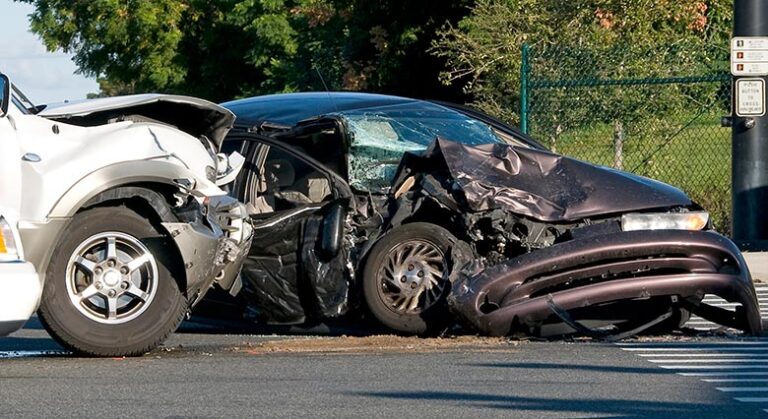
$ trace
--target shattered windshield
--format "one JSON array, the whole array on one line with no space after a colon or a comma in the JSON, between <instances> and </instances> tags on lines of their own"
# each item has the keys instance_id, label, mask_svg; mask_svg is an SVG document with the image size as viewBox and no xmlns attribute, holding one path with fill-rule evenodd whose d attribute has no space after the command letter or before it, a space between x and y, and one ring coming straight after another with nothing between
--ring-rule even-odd
<instances>
[{"instance_id":1,"label":"shattered windshield","mask_svg":"<svg viewBox=\"0 0 768 419\"><path fill-rule=\"evenodd\" d=\"M361 191L386 193L390 187L396 170L403 155L407 151L416 152L423 151L438 137L469 145L475 145L503 142L487 124L458 112L430 102L414 102L346 111L338 113L346 120L352 142L349 157L349 178L351 186Z\"/></svg>"}]
</instances>

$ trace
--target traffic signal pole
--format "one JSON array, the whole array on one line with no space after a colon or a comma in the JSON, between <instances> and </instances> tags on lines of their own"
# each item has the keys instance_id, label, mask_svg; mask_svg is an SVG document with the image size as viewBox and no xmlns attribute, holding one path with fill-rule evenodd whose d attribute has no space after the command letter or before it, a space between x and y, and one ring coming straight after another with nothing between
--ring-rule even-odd
<instances>
[{"instance_id":1,"label":"traffic signal pole","mask_svg":"<svg viewBox=\"0 0 768 419\"><path fill-rule=\"evenodd\" d=\"M731 50L731 69L733 76L732 151L732 236L743 250L756 251L768 251L768 117L766 117L766 75L768 75L768 0L734 0L734 23Z\"/></svg>"}]
</instances>

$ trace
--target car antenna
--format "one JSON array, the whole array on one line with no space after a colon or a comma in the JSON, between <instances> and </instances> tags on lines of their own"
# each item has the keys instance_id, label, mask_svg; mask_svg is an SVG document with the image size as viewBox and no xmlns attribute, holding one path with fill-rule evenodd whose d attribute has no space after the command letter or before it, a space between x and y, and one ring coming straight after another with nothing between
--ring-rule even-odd
<instances>
[{"instance_id":1,"label":"car antenna","mask_svg":"<svg viewBox=\"0 0 768 419\"><path fill-rule=\"evenodd\" d=\"M339 109L335 102L331 93L319 68L315 65L313 65L313 66L319 77L323 85L328 96L328 98L331 103L334 107L335 110L338 114L339 110Z\"/></svg>"}]
</instances>

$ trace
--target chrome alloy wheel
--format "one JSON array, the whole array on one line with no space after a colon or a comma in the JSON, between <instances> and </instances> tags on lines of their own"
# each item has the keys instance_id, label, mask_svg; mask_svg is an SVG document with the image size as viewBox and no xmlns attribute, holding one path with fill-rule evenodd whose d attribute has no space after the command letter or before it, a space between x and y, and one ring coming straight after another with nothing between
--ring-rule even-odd
<instances>
[{"instance_id":1,"label":"chrome alloy wheel","mask_svg":"<svg viewBox=\"0 0 768 419\"><path fill-rule=\"evenodd\" d=\"M447 266L444 253L433 243L423 240L410 240L394 246L387 254L385 262L378 272L379 288L379 295L391 310L398 313L418 314L427 309L437 302L442 294L447 283Z\"/></svg>"},{"instance_id":2,"label":"chrome alloy wheel","mask_svg":"<svg viewBox=\"0 0 768 419\"><path fill-rule=\"evenodd\" d=\"M68 262L66 272L66 287L71 301L78 311L91 320L105 324L120 324L134 319L143 313L149 306L156 294L158 285L158 273L157 262L147 247L138 239L130 235L118 232L105 232L90 237L84 241L75 249Z\"/></svg>"}]
</instances>

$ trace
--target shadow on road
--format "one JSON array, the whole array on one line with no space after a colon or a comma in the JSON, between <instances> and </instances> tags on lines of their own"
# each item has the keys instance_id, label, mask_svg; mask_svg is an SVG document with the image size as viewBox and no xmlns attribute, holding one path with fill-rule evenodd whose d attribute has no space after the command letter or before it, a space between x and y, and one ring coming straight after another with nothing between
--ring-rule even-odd
<instances>
[{"instance_id":1,"label":"shadow on road","mask_svg":"<svg viewBox=\"0 0 768 419\"><path fill-rule=\"evenodd\" d=\"M24 351L28 350L43 351L58 351L65 350L51 338L4 337L0 339L0 351Z\"/></svg>"},{"instance_id":2,"label":"shadow on road","mask_svg":"<svg viewBox=\"0 0 768 419\"><path fill-rule=\"evenodd\" d=\"M575 370L596 372L601 373L608 372L632 374L664 374L669 373L664 370L656 367L643 368L637 367L629 367L594 365L553 364L537 363L483 363L479 364L475 363L468 363L462 365L473 367L505 368L524 369L570 370Z\"/></svg>"},{"instance_id":3,"label":"shadow on road","mask_svg":"<svg viewBox=\"0 0 768 419\"><path fill-rule=\"evenodd\" d=\"M689 417L701 415L703 405L699 403L669 402L635 400L607 399L568 399L538 398L456 392L415 391L417 392L363 392L353 393L359 396L406 400L419 400L457 402L479 408L489 408L525 411L540 411L578 413L615 415L619 417L678 417L682 416ZM727 415L728 407L724 402L722 405L706 405L707 412L717 418L722 414Z\"/></svg>"}]
</instances>

